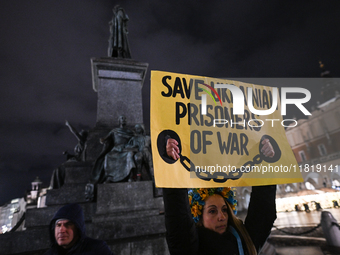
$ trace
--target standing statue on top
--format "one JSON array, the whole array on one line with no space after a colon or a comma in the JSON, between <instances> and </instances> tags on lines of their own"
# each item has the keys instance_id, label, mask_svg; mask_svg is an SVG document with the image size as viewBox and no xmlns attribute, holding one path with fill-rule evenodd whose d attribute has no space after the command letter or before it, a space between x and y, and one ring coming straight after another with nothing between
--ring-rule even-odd
<instances>
[{"instance_id":1,"label":"standing statue on top","mask_svg":"<svg viewBox=\"0 0 340 255\"><path fill-rule=\"evenodd\" d=\"M108 57L127 58L131 58L131 56L129 47L127 33L128 35L127 24L127 23L129 19L123 8L118 5L116 5L113 10L113 17L111 21L109 22L110 28L110 34L108 52Z\"/></svg>"}]
</instances>

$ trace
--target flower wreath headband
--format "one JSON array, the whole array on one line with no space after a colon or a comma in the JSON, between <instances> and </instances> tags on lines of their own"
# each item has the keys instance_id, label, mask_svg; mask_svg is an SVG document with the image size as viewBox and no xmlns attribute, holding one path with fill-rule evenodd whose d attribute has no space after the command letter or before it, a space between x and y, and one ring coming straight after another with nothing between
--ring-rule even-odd
<instances>
[{"instance_id":1,"label":"flower wreath headband","mask_svg":"<svg viewBox=\"0 0 340 255\"><path fill-rule=\"evenodd\" d=\"M201 218L203 206L205 205L205 200L210 196L217 194L221 195L224 199L229 205L233 211L236 216L237 211L236 209L237 201L234 197L234 193L229 186L224 188L196 188L188 190L189 204L191 208L191 213L196 224L200 219Z\"/></svg>"}]
</instances>

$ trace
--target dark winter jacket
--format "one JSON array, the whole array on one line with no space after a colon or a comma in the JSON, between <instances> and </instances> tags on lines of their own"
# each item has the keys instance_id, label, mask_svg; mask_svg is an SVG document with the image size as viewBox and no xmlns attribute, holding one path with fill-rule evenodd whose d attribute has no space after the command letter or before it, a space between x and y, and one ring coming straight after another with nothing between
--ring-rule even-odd
<instances>
[{"instance_id":1,"label":"dark winter jacket","mask_svg":"<svg viewBox=\"0 0 340 255\"><path fill-rule=\"evenodd\" d=\"M76 254L93 255L97 254L106 255L112 255L112 253L104 241L93 239L86 236L85 231L85 224L83 211L81 207L77 204L68 204L57 211L50 223L50 239L52 244L51 247L44 255ZM80 237L78 242L73 246L67 250L59 246L56 241L55 236L55 222L59 219L67 219L74 223L79 232Z\"/></svg>"},{"instance_id":2,"label":"dark winter jacket","mask_svg":"<svg viewBox=\"0 0 340 255\"><path fill-rule=\"evenodd\" d=\"M187 189L163 189L163 195L165 210L165 221L167 232L167 241L169 250L171 255L182 255L212 254L216 255L221 254L239 254L236 238L228 231L221 235L203 227L196 227L191 214L189 205ZM257 251L259 251L265 242L270 233L271 229L276 218L276 209L275 205L276 185L272 186L263 186L253 187L247 215L245 222L245 226L254 244ZM245 253L247 255L245 243L242 242Z\"/></svg>"}]
</instances>

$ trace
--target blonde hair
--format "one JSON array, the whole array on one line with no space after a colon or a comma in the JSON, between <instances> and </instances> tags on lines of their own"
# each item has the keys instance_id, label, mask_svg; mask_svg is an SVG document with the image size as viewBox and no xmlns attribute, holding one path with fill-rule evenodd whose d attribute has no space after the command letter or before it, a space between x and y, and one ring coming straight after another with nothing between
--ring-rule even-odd
<instances>
[{"instance_id":1,"label":"blonde hair","mask_svg":"<svg viewBox=\"0 0 340 255\"><path fill-rule=\"evenodd\" d=\"M228 202L226 202L226 203L228 210L228 224L232 225L237 231L240 234L246 245L248 252L249 255L257 255L257 251L243 223L232 211Z\"/></svg>"}]
</instances>

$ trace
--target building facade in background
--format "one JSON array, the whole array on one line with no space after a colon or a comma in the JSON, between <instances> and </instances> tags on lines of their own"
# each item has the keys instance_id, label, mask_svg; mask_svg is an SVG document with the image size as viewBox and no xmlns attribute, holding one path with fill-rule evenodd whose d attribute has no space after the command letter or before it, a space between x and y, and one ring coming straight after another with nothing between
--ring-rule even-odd
<instances>
[{"instance_id":1,"label":"building facade in background","mask_svg":"<svg viewBox=\"0 0 340 255\"><path fill-rule=\"evenodd\" d=\"M318 95L317 107L312 109L311 114L307 119L303 119L297 120L297 124L295 127L291 126L286 129L287 138L299 165L305 182L302 184L297 184L286 186L285 189L287 191L291 189L296 191L302 188L310 189L331 188L340 188L340 117L340 85L337 80L332 78L329 71L325 69L321 61L320 68L322 69L320 83L320 95Z\"/></svg>"},{"instance_id":2,"label":"building facade in background","mask_svg":"<svg viewBox=\"0 0 340 255\"><path fill-rule=\"evenodd\" d=\"M313 111L311 116L307 119L301 119L297 121L297 126L287 128L286 133L288 141L296 158L305 181L304 185L308 189L316 189L329 187L340 188L340 108L340 95L336 93L333 98L319 105L317 109ZM289 187L295 190L299 190L300 186L296 184ZM286 186L285 190L290 189Z\"/></svg>"},{"instance_id":3,"label":"building facade in background","mask_svg":"<svg viewBox=\"0 0 340 255\"><path fill-rule=\"evenodd\" d=\"M38 176L32 183L32 189L27 193L26 197L19 198L13 199L8 203L0 207L0 234L12 231L20 231L25 230L25 214L27 209L36 208L40 208L45 207L46 192L47 188L41 188L42 183Z\"/></svg>"},{"instance_id":4,"label":"building facade in background","mask_svg":"<svg viewBox=\"0 0 340 255\"><path fill-rule=\"evenodd\" d=\"M17 225L23 217L26 210L26 201L22 198L19 198L11 200L11 202L0 207L0 234L2 234L10 231L14 228L19 231L20 231L24 230L24 224Z\"/></svg>"},{"instance_id":5,"label":"building facade in background","mask_svg":"<svg viewBox=\"0 0 340 255\"><path fill-rule=\"evenodd\" d=\"M300 210L302 208L308 209L310 206L314 209L318 209L317 204L323 208L338 207L340 203L340 192L340 92L340 86L338 79L334 79L330 76L330 72L324 69L324 65L320 61L320 67L322 70L320 82L320 94L316 96L318 99L317 106L311 109L311 115L306 119L300 119L296 122L286 129L286 136L298 163L304 180L304 183L298 183L279 185L277 191L278 196L277 203L278 211Z\"/></svg>"}]
</instances>

